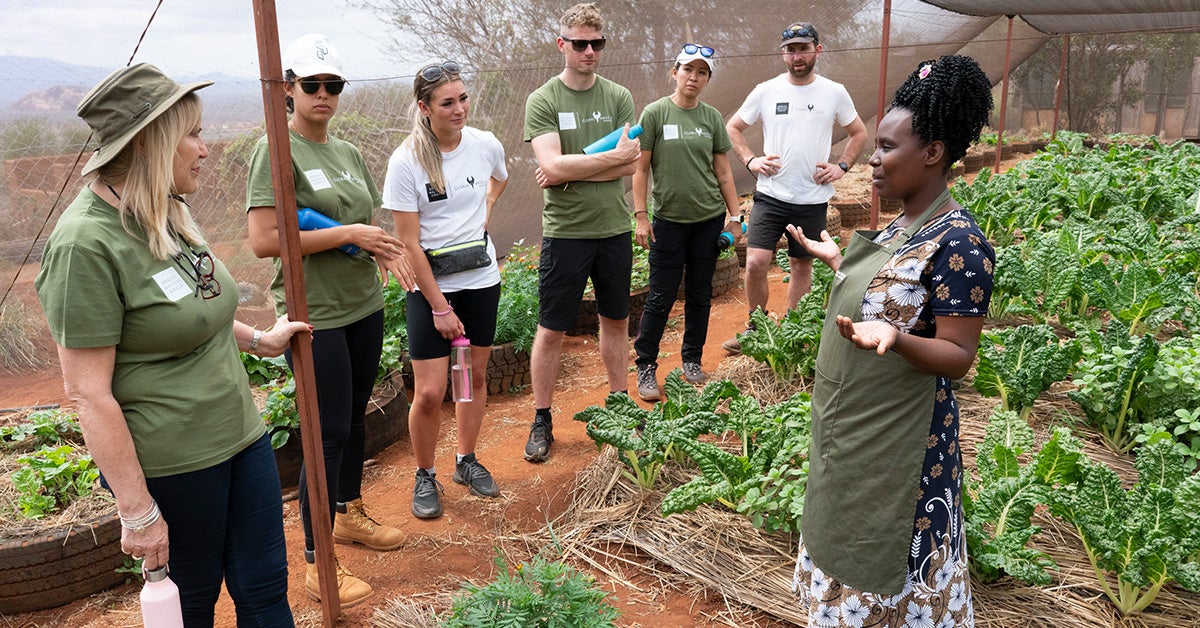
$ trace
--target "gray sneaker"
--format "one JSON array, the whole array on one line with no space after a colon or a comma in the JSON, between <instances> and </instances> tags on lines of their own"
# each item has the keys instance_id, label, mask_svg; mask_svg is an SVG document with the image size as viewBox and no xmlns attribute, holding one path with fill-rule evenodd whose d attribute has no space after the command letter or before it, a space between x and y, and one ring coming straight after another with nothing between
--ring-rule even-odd
<instances>
[{"instance_id":1,"label":"gray sneaker","mask_svg":"<svg viewBox=\"0 0 1200 628\"><path fill-rule=\"evenodd\" d=\"M475 454L471 453L464 457L461 462L457 462L455 472L452 479L456 483L467 486L471 494L481 497L495 497L499 495L500 491L490 473L482 464L477 461Z\"/></svg>"},{"instance_id":2,"label":"gray sneaker","mask_svg":"<svg viewBox=\"0 0 1200 628\"><path fill-rule=\"evenodd\" d=\"M411 511L414 516L421 519L432 519L440 517L443 511L440 501L440 493L444 492L444 488L436 478L436 474L431 474L423 469L418 469L416 473L416 480L414 485Z\"/></svg>"},{"instance_id":3,"label":"gray sneaker","mask_svg":"<svg viewBox=\"0 0 1200 628\"><path fill-rule=\"evenodd\" d=\"M544 462L547 458L550 446L553 442L552 423L539 417L535 417L525 449L524 456L527 461L537 463Z\"/></svg>"},{"instance_id":4,"label":"gray sneaker","mask_svg":"<svg viewBox=\"0 0 1200 628\"><path fill-rule=\"evenodd\" d=\"M744 331L730 339L727 340L722 343L722 347L731 355L737 355L741 354L741 346L738 336L753 331L756 329L753 323L747 323L747 326Z\"/></svg>"},{"instance_id":5,"label":"gray sneaker","mask_svg":"<svg viewBox=\"0 0 1200 628\"><path fill-rule=\"evenodd\" d=\"M696 385L706 383L708 378L707 375L703 372L699 363L691 362L683 362L682 368L684 379L689 383Z\"/></svg>"},{"instance_id":6,"label":"gray sneaker","mask_svg":"<svg viewBox=\"0 0 1200 628\"><path fill-rule=\"evenodd\" d=\"M650 364L644 365L637 365L637 375L636 382L639 397L644 401L649 402L658 402L661 398L661 392L656 379L656 365Z\"/></svg>"}]
</instances>

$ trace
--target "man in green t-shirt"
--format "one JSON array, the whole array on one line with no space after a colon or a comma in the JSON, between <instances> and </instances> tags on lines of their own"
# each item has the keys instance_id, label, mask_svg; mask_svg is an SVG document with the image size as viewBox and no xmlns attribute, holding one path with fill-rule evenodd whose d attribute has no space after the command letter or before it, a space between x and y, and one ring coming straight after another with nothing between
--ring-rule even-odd
<instances>
[{"instance_id":1,"label":"man in green t-shirt","mask_svg":"<svg viewBox=\"0 0 1200 628\"><path fill-rule=\"evenodd\" d=\"M533 92L526 101L524 140L531 143L538 165L536 180L545 191L539 279L539 323L531 354L532 381L536 412L524 457L531 462L544 462L553 441L550 409L560 361L563 335L575 326L586 282L591 278L600 319L600 348L611 392L626 392L628 350L627 325L632 257L631 225L622 177L633 175L641 151L638 142L627 137L635 114L632 96L626 88L595 74L606 40L601 34L603 19L593 3L580 3L567 10L560 19L560 35L556 42L565 59L564 70ZM626 128L614 149L590 155L582 154L582 149L616 129Z\"/></svg>"}]
</instances>

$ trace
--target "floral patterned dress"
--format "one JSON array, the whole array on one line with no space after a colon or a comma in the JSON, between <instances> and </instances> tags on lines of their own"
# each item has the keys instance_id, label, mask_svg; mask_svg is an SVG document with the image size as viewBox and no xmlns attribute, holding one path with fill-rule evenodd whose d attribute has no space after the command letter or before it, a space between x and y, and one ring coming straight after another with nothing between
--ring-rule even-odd
<instances>
[{"instance_id":1,"label":"floral patterned dress","mask_svg":"<svg viewBox=\"0 0 1200 628\"><path fill-rule=\"evenodd\" d=\"M792 588L809 614L809 626L868 628L941 628L974 626L961 496L962 470L959 443L959 410L948 378L937 377L934 409L923 463L908 560L908 578L902 591L892 596L857 590L834 579L814 565L801 538ZM862 301L863 320L887 320L904 332L930 338L936 334L936 316L986 316L992 290L995 253L968 210L960 209L935 217L892 257L872 282ZM879 233L874 242L887 245L904 231L893 223Z\"/></svg>"}]
</instances>

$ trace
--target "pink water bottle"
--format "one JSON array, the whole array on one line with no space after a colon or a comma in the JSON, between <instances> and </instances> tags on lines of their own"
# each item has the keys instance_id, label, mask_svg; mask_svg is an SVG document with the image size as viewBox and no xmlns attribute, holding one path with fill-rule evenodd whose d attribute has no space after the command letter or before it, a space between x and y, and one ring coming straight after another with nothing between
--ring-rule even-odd
<instances>
[{"instance_id":1,"label":"pink water bottle","mask_svg":"<svg viewBox=\"0 0 1200 628\"><path fill-rule=\"evenodd\" d=\"M451 341L450 366L450 375L453 402L469 402L473 400L472 376L472 363L470 343L466 336L461 336Z\"/></svg>"},{"instance_id":2,"label":"pink water bottle","mask_svg":"<svg viewBox=\"0 0 1200 628\"><path fill-rule=\"evenodd\" d=\"M167 574L167 567L161 568L144 572L145 583L140 595L142 615L145 628L183 628L183 624L178 586L170 580Z\"/></svg>"}]
</instances>

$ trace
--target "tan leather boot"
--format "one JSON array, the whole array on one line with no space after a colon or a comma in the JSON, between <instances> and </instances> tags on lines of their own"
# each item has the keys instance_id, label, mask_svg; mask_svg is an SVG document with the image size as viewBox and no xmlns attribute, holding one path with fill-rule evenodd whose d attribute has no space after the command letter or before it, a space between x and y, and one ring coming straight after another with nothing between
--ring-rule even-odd
<instances>
[{"instance_id":1,"label":"tan leather boot","mask_svg":"<svg viewBox=\"0 0 1200 628\"><path fill-rule=\"evenodd\" d=\"M371 586L353 575L341 565L339 561L335 555L335 560L338 588L338 592L341 608L347 608L358 604L372 595L373 591ZM306 571L305 586L308 597L315 601L320 602L320 589L317 569L315 563L306 563Z\"/></svg>"},{"instance_id":2,"label":"tan leather boot","mask_svg":"<svg viewBox=\"0 0 1200 628\"><path fill-rule=\"evenodd\" d=\"M359 543L371 549L383 551L393 550L401 546L406 536L396 528L381 524L368 515L361 498L346 503L346 512L336 512L333 530L334 541L345 544Z\"/></svg>"}]
</instances>

